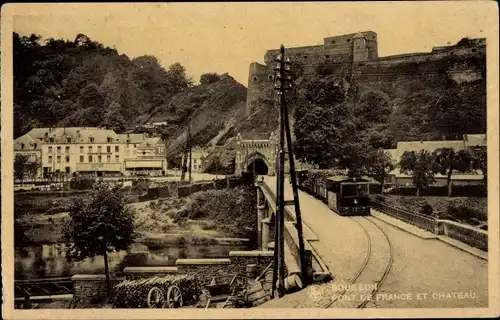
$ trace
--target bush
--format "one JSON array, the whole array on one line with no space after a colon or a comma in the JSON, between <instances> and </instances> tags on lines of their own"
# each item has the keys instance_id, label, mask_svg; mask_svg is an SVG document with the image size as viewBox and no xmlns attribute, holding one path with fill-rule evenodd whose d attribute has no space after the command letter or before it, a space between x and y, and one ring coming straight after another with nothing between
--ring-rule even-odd
<instances>
[{"instance_id":1,"label":"bush","mask_svg":"<svg viewBox=\"0 0 500 320\"><path fill-rule=\"evenodd\" d=\"M427 215L432 215L433 213L433 207L429 204L427 203L422 206L421 207L420 213Z\"/></svg>"},{"instance_id":2,"label":"bush","mask_svg":"<svg viewBox=\"0 0 500 320\"><path fill-rule=\"evenodd\" d=\"M485 221L487 219L487 215L486 215L481 211L476 209L461 205L460 206L456 206L450 203L450 204L447 211L448 215L449 215L461 221L466 221L472 219L476 219L481 221Z\"/></svg>"},{"instance_id":3,"label":"bush","mask_svg":"<svg viewBox=\"0 0 500 320\"><path fill-rule=\"evenodd\" d=\"M96 180L92 177L79 175L80 176L75 177L70 180L70 188L76 190L90 190L94 184Z\"/></svg>"},{"instance_id":4,"label":"bush","mask_svg":"<svg viewBox=\"0 0 500 320\"><path fill-rule=\"evenodd\" d=\"M148 278L133 280L125 280L116 286L115 287L115 296L112 302L114 308L148 308L147 303L147 297L150 290L154 287L160 288L166 300L169 286L175 285L179 287L182 293L184 305L191 305L196 303L201 292L201 288L198 284L194 276L178 275L167 275L167 276Z\"/></svg>"}]
</instances>

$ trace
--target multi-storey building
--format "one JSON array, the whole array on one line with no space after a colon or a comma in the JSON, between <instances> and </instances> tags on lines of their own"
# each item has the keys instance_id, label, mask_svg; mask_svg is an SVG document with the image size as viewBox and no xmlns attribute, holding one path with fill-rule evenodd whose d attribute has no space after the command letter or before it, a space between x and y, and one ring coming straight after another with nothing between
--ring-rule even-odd
<instances>
[{"instance_id":1,"label":"multi-storey building","mask_svg":"<svg viewBox=\"0 0 500 320\"><path fill-rule=\"evenodd\" d=\"M124 166L123 171L125 175L136 174L163 175L167 167L165 143L160 137L150 137L147 133L139 134L132 134L128 133L119 135L125 142Z\"/></svg>"},{"instance_id":2,"label":"multi-storey building","mask_svg":"<svg viewBox=\"0 0 500 320\"><path fill-rule=\"evenodd\" d=\"M205 161L208 155L208 152L202 148L198 147L194 147L191 151L191 172L199 172L199 173L203 172L206 168L206 161ZM183 161L180 163L184 163L184 156L183 156L181 161ZM189 163L187 163L187 167L189 168ZM189 160L189 152L187 155Z\"/></svg>"},{"instance_id":3,"label":"multi-storey building","mask_svg":"<svg viewBox=\"0 0 500 320\"><path fill-rule=\"evenodd\" d=\"M95 174L99 176L122 172L122 168L124 147L124 142L114 131L100 128L85 128L75 127L73 128L51 128L45 133L43 141L41 145L42 151L42 169L44 174L55 172L60 172L68 174L81 173Z\"/></svg>"},{"instance_id":4,"label":"multi-storey building","mask_svg":"<svg viewBox=\"0 0 500 320\"><path fill-rule=\"evenodd\" d=\"M22 155L28 157L28 162L36 162L41 163L42 156L41 155L41 144L43 141L43 134L45 133L40 130L34 129L15 140L14 143L14 156L18 155ZM36 179L37 178L41 177L42 173L41 166L36 175Z\"/></svg>"},{"instance_id":5,"label":"multi-storey building","mask_svg":"<svg viewBox=\"0 0 500 320\"><path fill-rule=\"evenodd\" d=\"M28 155L32 161L38 160L41 164L39 176L46 175L53 173L63 173L69 175L74 175L82 173L93 174L100 176L119 174L127 174L139 170L160 173L166 168L165 151L164 143L160 138L150 137L144 134L132 134L118 135L112 130L102 128L76 127L69 128L37 128L16 139L14 145L15 153Z\"/></svg>"}]
</instances>

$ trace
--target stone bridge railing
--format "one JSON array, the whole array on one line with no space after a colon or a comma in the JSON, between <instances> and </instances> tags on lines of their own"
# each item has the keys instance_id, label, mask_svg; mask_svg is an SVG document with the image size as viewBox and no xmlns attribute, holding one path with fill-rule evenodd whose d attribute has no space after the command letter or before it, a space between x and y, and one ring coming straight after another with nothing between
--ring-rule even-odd
<instances>
[{"instance_id":1,"label":"stone bridge railing","mask_svg":"<svg viewBox=\"0 0 500 320\"><path fill-rule=\"evenodd\" d=\"M488 247L488 232L475 227L449 220L442 219L438 219L407 210L392 207L374 200L371 201L373 208L400 220L413 225L437 235L444 235L453 239L458 240L466 244L484 251L487 251Z\"/></svg>"}]
</instances>

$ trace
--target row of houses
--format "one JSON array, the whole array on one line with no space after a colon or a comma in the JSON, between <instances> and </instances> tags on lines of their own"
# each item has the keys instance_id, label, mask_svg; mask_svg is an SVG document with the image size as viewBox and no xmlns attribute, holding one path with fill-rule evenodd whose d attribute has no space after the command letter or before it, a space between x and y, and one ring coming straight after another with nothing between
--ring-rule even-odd
<instances>
[{"instance_id":1,"label":"row of houses","mask_svg":"<svg viewBox=\"0 0 500 320\"><path fill-rule=\"evenodd\" d=\"M394 164L398 164L404 152L417 152L424 150L431 152L441 148L452 148L456 150L468 150L473 151L477 149L486 149L487 143L487 138L486 134L467 134L469 135L464 135L462 140L445 140L423 141L402 141L397 143L396 149L389 149L385 150L390 156ZM454 172L451 178L454 185L463 185L478 184L482 183L483 176L480 171L473 170L471 162L470 170L464 173L458 172ZM398 168L397 168L390 173L388 182L400 185L411 185L412 181L411 177L400 172ZM439 174L435 175L436 185L446 185L447 181L447 177Z\"/></svg>"},{"instance_id":2,"label":"row of houses","mask_svg":"<svg viewBox=\"0 0 500 320\"><path fill-rule=\"evenodd\" d=\"M41 164L36 177L43 177L55 173L63 173L68 175L83 174L93 174L98 176L146 174L151 175L164 175L168 167L165 143L160 137L151 136L145 133L137 134L132 133L118 134L113 130L94 127L71 127L67 128L35 128L14 141L14 155L24 155L28 157L28 161L37 161ZM197 163L202 163L202 159L197 159L198 152L194 152L192 159L192 171L200 171L204 168Z\"/></svg>"}]
</instances>

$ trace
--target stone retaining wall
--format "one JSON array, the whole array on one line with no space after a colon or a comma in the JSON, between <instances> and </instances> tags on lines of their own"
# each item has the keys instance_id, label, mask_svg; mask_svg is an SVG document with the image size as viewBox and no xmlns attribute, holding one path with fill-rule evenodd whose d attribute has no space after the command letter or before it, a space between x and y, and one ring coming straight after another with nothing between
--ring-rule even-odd
<instances>
[{"instance_id":1,"label":"stone retaining wall","mask_svg":"<svg viewBox=\"0 0 500 320\"><path fill-rule=\"evenodd\" d=\"M127 280L133 280L141 278L148 278L156 276L163 276L173 274L178 274L178 268L174 266L170 267L170 266L165 267L159 266L152 266L150 267L126 267L123 271L124 275Z\"/></svg>"},{"instance_id":2,"label":"stone retaining wall","mask_svg":"<svg viewBox=\"0 0 500 320\"><path fill-rule=\"evenodd\" d=\"M87 274L77 274L72 277L73 285L73 296L74 300L78 301L82 301L91 303L94 301L100 300L105 298L107 294L106 282L106 278L104 274L91 275ZM111 286L114 286L123 280L123 278L111 278Z\"/></svg>"},{"instance_id":3,"label":"stone retaining wall","mask_svg":"<svg viewBox=\"0 0 500 320\"><path fill-rule=\"evenodd\" d=\"M474 227L458 223L453 221L447 220L437 220L439 224L439 229L440 233L451 238L458 240L469 245L485 251L489 250L488 249L488 232Z\"/></svg>"}]
</instances>

